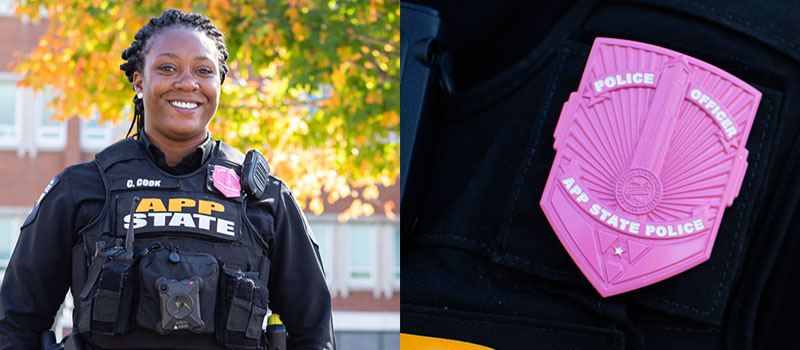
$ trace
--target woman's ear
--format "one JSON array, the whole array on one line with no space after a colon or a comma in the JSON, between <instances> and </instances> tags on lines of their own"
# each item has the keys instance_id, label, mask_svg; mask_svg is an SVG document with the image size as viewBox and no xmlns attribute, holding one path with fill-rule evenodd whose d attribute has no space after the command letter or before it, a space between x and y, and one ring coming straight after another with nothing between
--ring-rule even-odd
<instances>
[{"instance_id":1,"label":"woman's ear","mask_svg":"<svg viewBox=\"0 0 800 350\"><path fill-rule=\"evenodd\" d=\"M136 70L133 74L133 88L136 94L137 93L142 92L143 94L143 87L142 89L143 81L143 77L141 73L137 71Z\"/></svg>"}]
</instances>

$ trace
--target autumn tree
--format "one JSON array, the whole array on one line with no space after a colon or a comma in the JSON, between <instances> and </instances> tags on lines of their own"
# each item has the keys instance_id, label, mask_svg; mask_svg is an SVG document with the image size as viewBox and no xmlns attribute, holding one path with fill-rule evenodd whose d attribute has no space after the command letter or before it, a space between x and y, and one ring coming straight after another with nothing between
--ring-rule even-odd
<instances>
[{"instance_id":1,"label":"autumn tree","mask_svg":"<svg viewBox=\"0 0 800 350\"><path fill-rule=\"evenodd\" d=\"M348 211L340 215L341 219L372 214L376 209L391 211L395 203L378 201L378 185L392 185L399 173L399 4L397 0L297 0L275 1L228 0L190 1L164 0L125 1L118 0L20 0L16 5L16 15L34 21L48 21L49 31L41 38L37 48L17 64L15 71L23 76L20 84L38 89L49 86L58 92L50 105L59 121L74 116L89 117L87 111L97 110L101 121L129 123L134 92L119 67L122 51L129 46L136 31L152 17L169 8L201 13L210 18L227 37L230 72L222 88L219 110L210 127L212 134L241 149L261 149L267 157L273 172L287 181L302 205L319 214L326 204L348 197L357 197Z\"/></svg>"}]
</instances>

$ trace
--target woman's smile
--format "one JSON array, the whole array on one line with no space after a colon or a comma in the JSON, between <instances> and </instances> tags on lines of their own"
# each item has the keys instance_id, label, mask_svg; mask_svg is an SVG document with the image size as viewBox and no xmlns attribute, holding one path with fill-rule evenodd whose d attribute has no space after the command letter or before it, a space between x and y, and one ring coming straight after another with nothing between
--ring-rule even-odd
<instances>
[{"instance_id":1,"label":"woman's smile","mask_svg":"<svg viewBox=\"0 0 800 350\"><path fill-rule=\"evenodd\" d=\"M177 101L170 101L170 104L180 110L187 111L194 111L199 105L198 103L194 102L183 101L179 101L175 100Z\"/></svg>"}]
</instances>

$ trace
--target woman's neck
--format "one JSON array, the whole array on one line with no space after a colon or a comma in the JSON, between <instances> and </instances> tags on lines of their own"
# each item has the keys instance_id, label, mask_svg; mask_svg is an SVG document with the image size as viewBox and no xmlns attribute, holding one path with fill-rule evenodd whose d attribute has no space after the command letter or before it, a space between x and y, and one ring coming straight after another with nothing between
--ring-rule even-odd
<instances>
[{"instance_id":1,"label":"woman's neck","mask_svg":"<svg viewBox=\"0 0 800 350\"><path fill-rule=\"evenodd\" d=\"M157 133L147 133L147 137L150 142L157 147L164 153L167 164L172 167L180 163L183 158L192 152L206 140L207 136L207 131L206 133L184 140L177 140L162 136Z\"/></svg>"}]
</instances>

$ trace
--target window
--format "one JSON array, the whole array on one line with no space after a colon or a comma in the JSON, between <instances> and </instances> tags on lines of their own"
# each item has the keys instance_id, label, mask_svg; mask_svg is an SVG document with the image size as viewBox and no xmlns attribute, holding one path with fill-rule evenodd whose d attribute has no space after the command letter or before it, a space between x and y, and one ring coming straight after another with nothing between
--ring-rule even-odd
<instances>
[{"instance_id":1,"label":"window","mask_svg":"<svg viewBox=\"0 0 800 350\"><path fill-rule=\"evenodd\" d=\"M0 78L0 106L3 106L0 109L0 145L10 146L14 146L19 143L21 131L20 129L21 125L18 113L19 107L17 103L18 99L18 92L14 79L4 79Z\"/></svg>"},{"instance_id":2,"label":"window","mask_svg":"<svg viewBox=\"0 0 800 350\"><path fill-rule=\"evenodd\" d=\"M17 235L17 225L18 221L16 218L5 216L0 216L0 270L5 270L11 255L11 253L16 243Z\"/></svg>"},{"instance_id":3,"label":"window","mask_svg":"<svg viewBox=\"0 0 800 350\"><path fill-rule=\"evenodd\" d=\"M50 88L46 87L37 97L39 108L39 114L38 123L36 131L36 141L38 146L45 148L63 148L66 143L66 137L67 133L66 122L57 121L53 118L54 110L46 105L52 100L54 95Z\"/></svg>"},{"instance_id":4,"label":"window","mask_svg":"<svg viewBox=\"0 0 800 350\"><path fill-rule=\"evenodd\" d=\"M11 16L14 12L14 8L12 5L12 0L0 0L0 16L5 15Z\"/></svg>"},{"instance_id":5,"label":"window","mask_svg":"<svg viewBox=\"0 0 800 350\"><path fill-rule=\"evenodd\" d=\"M330 282L333 278L333 273L334 269L333 262L334 247L333 246L333 228L331 224L314 222L309 222L309 225L319 245L319 250L326 276L326 279Z\"/></svg>"},{"instance_id":6,"label":"window","mask_svg":"<svg viewBox=\"0 0 800 350\"><path fill-rule=\"evenodd\" d=\"M80 141L81 149L85 150L98 151L107 146L113 142L113 129L109 123L99 124L99 115L95 112L90 120L81 119L81 124Z\"/></svg>"},{"instance_id":7,"label":"window","mask_svg":"<svg viewBox=\"0 0 800 350\"><path fill-rule=\"evenodd\" d=\"M371 225L357 224L353 224L349 229L349 242L350 246L349 273L350 284L355 287L371 287L374 282L375 274L375 227Z\"/></svg>"}]
</instances>

